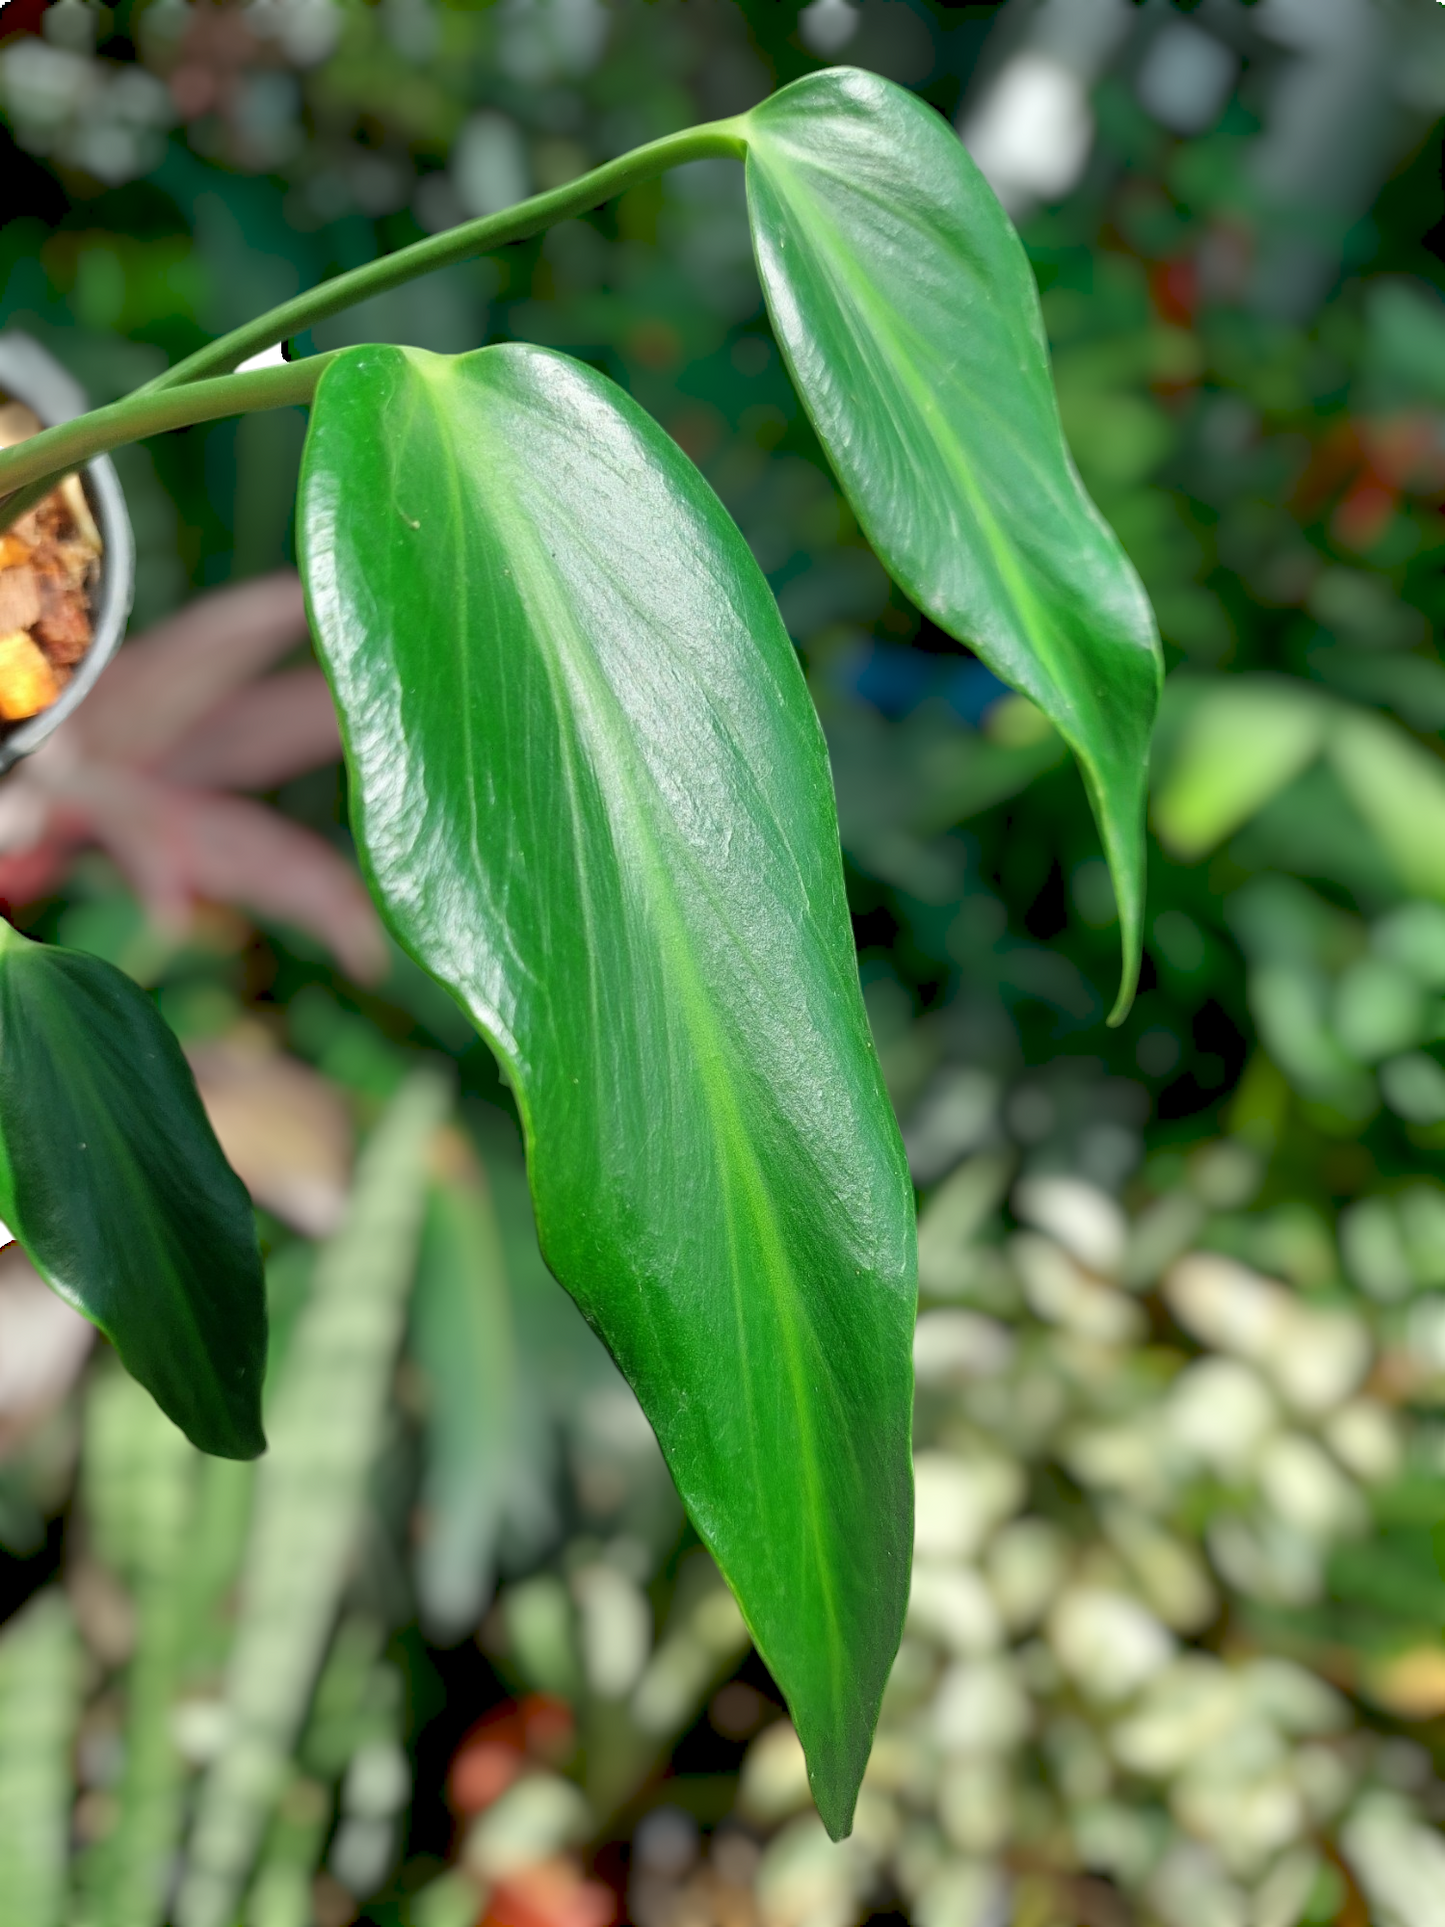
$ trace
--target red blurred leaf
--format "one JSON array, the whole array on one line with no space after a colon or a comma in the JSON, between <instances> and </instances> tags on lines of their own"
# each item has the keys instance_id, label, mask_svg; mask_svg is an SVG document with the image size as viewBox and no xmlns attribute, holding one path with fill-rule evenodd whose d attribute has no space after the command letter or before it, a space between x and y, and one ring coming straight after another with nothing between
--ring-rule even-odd
<instances>
[{"instance_id":1,"label":"red blurred leaf","mask_svg":"<svg viewBox=\"0 0 1445 1927\"><path fill-rule=\"evenodd\" d=\"M1363 552L1372 547L1390 525L1400 500L1400 491L1395 485L1365 470L1338 504L1331 521L1331 532L1342 545Z\"/></svg>"},{"instance_id":2,"label":"red blurred leaf","mask_svg":"<svg viewBox=\"0 0 1445 1927\"><path fill-rule=\"evenodd\" d=\"M571 1754L576 1742L576 1718L572 1706L565 1700L554 1695L529 1694L519 1703L518 1712L527 1748L537 1756L553 1764L562 1762Z\"/></svg>"},{"instance_id":3,"label":"red blurred leaf","mask_svg":"<svg viewBox=\"0 0 1445 1927\"><path fill-rule=\"evenodd\" d=\"M494 1887L484 1920L484 1927L612 1927L619 1913L617 1896L608 1886L585 1878L572 1862L556 1858L513 1872Z\"/></svg>"},{"instance_id":4,"label":"red blurred leaf","mask_svg":"<svg viewBox=\"0 0 1445 1927\"><path fill-rule=\"evenodd\" d=\"M455 1756L448 1776L447 1789L448 1802L454 1811L466 1815L476 1814L489 1806L514 1783L522 1770L525 1759L518 1747L499 1739L480 1739L464 1743Z\"/></svg>"}]
</instances>

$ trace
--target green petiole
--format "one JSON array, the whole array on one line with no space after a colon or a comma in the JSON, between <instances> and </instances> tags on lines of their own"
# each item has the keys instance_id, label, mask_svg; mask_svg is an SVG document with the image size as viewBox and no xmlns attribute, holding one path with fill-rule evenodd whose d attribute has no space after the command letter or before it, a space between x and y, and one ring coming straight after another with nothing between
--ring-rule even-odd
<instances>
[{"instance_id":1,"label":"green petiole","mask_svg":"<svg viewBox=\"0 0 1445 1927\"><path fill-rule=\"evenodd\" d=\"M322 355L280 367L235 374L238 365L353 305L427 273L529 237L558 222L586 212L642 180L699 158L742 157L746 147L737 122L729 119L655 140L558 188L413 245L326 282L206 346L124 399L0 452L0 532L33 505L60 477L97 455L160 432L243 413L308 403L330 355Z\"/></svg>"},{"instance_id":2,"label":"green petiole","mask_svg":"<svg viewBox=\"0 0 1445 1927\"><path fill-rule=\"evenodd\" d=\"M0 453L0 484L9 498L0 516L10 522L59 479L91 459L114 448L164 431L237 414L307 403L312 399L319 377L334 356L326 354L279 366L187 384L183 389L145 389L35 436Z\"/></svg>"}]
</instances>

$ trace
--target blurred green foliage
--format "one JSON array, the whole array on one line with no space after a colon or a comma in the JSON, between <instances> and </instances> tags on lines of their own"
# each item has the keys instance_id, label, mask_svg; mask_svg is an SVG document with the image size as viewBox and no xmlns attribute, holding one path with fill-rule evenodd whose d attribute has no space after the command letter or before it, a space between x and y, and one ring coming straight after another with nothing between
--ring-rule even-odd
<instances>
[{"instance_id":1,"label":"blurred green foliage","mask_svg":"<svg viewBox=\"0 0 1445 1927\"><path fill-rule=\"evenodd\" d=\"M1256 298L1255 269L1304 229L1269 201L1252 162L1284 55L1244 21L1241 81L1201 131L1176 135L1142 108L1125 56L1097 83L1092 157L1063 203L1024 217L1078 467L1146 580L1171 671L1156 770L1144 989L1127 1026L1102 1024L1117 949L1113 902L1076 772L1031 710L891 591L819 460L770 341L749 256L738 170L708 163L328 325L316 346L377 336L441 350L534 339L582 356L628 387L701 467L751 541L797 642L830 738L865 993L924 1199L924 1284L933 1318L967 1314L997 1328L933 1325L935 1384L919 1408L935 1477L990 1452L1017 1469L1014 1530L1042 1521L1067 1559L1237 1675L1261 1655L1292 1658L1346 1697L1354 1867L1407 1860L1389 1800L1439 1816L1441 1587L1429 1529L1445 1514L1437 1409L1445 1280L1445 266L1430 43L1402 38L1393 147L1362 204L1313 217L1336 266L1301 315ZM471 1919L470 1874L413 1903L450 1850L437 1790L460 1708L506 1688L560 1694L578 1710L582 1751L562 1760L594 1804L581 1823L564 1795L513 1807L514 1824L563 1854L664 1796L711 1823L733 1796L681 1753L673 1778L636 1794L741 1649L608 1364L540 1269L508 1102L486 1053L420 973L398 961L381 991L350 984L313 944L213 915L185 944L162 942L105 864L86 857L25 927L114 957L153 987L190 1044L258 1019L369 1127L422 1056L455 1064L460 1117L491 1190L434 1191L398 1396L372 1442L368 1553L334 1597L345 1600L308 1722L273 1811L252 1917L305 1919L320 1858L376 1919ZM72 43L28 35L0 48L0 321L36 334L110 400L167 362L326 273L549 185L633 143L748 104L820 63L791 0L431 9L420 0L185 14L172 0L89 15ZM1297 1311L1355 1321L1397 1457L1305 1534L1302 1568L1256 1474L1181 1478L1163 1500L1119 1494L1174 1386L1228 1347L1155 1286L1179 1252L1214 1253L1284 1282ZM107 1614L154 1582L118 1539L124 1503L88 1469L65 1570L94 1673L82 1727L76 1835L97 1844L144 1804L148 1827L174 1824L150 1696L184 1683L186 1772L215 1757L215 1686L229 1631L197 1608L186 1653L147 1633L105 1649ZM1104 1901L1048 1883L1107 1872L1141 1919L1235 1921L1227 1868L1215 1912L1171 1915L1143 1868L1172 1794L1141 1769L1131 1826L1097 1790L1114 1718L1073 1702L1021 1632L1040 1744L968 1797L973 1813L1021 1812L1016 1917L1031 1924ZM142 555L137 623L288 558L298 413L199 428L120 457ZM46 1589L0 1641L0 1847L26 1920L55 1916L66 1735L80 1717L76 1626ZM175 1468L104 1373L0 1464L12 1599L51 1571L79 1433L132 1424L157 1505ZM914 87L951 117L1007 54L1021 9L870 3L843 54ZM1081 1178L1123 1206L1120 1251L1078 1259L1107 1300L1053 1295L1006 1240L1012 1183ZM815 1877L858 1912L953 1866L953 1906L918 1918L968 1920L963 1856L993 1849L921 1820L929 1851L841 1873L800 1833L771 1862L771 1920ZM1329 1861L1295 1857L1279 1922L1407 1918ZM405 1740L418 1778L409 1845L348 1763ZM307 1314L311 1244L264 1216L283 1348ZM480 1412L438 1331L488 1356L514 1347L510 1401ZM497 1676L425 1656L483 1610L495 1564L506 1585L484 1627ZM220 1597L244 1541L246 1504L211 1494L207 1571ZM344 800L330 771L272 798L344 846ZM934 1717L947 1640L899 1677L897 1722ZM997 1384L949 1375L948 1347L996 1343ZM1289 1463L1348 1469L1324 1417ZM1193 1573L1199 1614L1148 1591ZM407 1556L416 1492L441 1525ZM1102 1352L1083 1316L1126 1308ZM1403 36L1439 10L1383 8Z\"/></svg>"}]
</instances>

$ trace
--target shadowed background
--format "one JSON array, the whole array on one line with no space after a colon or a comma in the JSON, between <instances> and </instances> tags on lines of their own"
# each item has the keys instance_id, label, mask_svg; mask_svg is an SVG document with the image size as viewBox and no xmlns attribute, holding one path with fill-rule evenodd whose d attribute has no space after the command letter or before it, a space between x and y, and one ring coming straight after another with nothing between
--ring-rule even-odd
<instances>
[{"instance_id":1,"label":"shadowed background","mask_svg":"<svg viewBox=\"0 0 1445 1927\"><path fill-rule=\"evenodd\" d=\"M335 731L289 570L300 410L193 429L117 456L141 551L134 638L51 754L0 783L0 898L23 929L111 958L156 993L261 1214L274 1315L273 1396L359 1414L335 1546L317 1545L302 1617L272 1616L265 1518L308 1501L305 1439L269 1471L199 1462L11 1251L0 1269L0 1881L27 1922L200 1920L197 1811L216 1838L245 1650L263 1678L325 1648L315 1695L277 1714L257 1862L222 1873L219 1919L295 1923L840 1927L889 1911L932 1927L1312 1927L1445 1922L1445 1586L1430 1541L1445 1512L1445 764L1445 584L1444 11L1431 0L1061 0L943 8L917 0L535 0L464 9L421 0L257 0L239 7L10 2L0 12L0 325L35 335L103 402L311 282L527 194L838 59L898 80L953 122L1019 226L1042 288L1066 432L1084 479L1147 583L1167 646L1142 994L1120 1032L1103 1028L1118 952L1113 900L1078 778L1046 722L891 589L834 488L769 339L734 164L698 162L542 237L380 298L299 340L295 352L378 338L449 352L515 337L574 353L629 389L699 465L751 542L799 649L829 737L865 996L921 1194L917 1565L910 1619L852 1843L827 1844L774 1690L678 1508L636 1404L535 1255L511 1099L451 1003L383 939L351 865ZM392 1186L426 1215L414 1248L366 1254L397 1337L345 1385L345 1267L369 1201ZM405 1142L420 1069L451 1060L457 1102L423 1162Z\"/></svg>"}]
</instances>

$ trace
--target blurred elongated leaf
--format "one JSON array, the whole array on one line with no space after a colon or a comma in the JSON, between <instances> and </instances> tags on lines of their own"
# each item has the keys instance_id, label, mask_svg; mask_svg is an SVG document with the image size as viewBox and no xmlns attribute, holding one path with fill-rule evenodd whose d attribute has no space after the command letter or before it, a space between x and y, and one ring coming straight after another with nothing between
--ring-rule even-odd
<instances>
[{"instance_id":1,"label":"blurred elongated leaf","mask_svg":"<svg viewBox=\"0 0 1445 1927\"><path fill-rule=\"evenodd\" d=\"M85 1918L96 1927L158 1927L165 1914L182 1822L185 1770L172 1730L172 1716L196 1622L189 1584L200 1460L182 1435L132 1381L116 1371L95 1380L87 1402L85 1460L88 1516L100 1553L130 1588L137 1610L137 1641L127 1673L125 1745L115 1825L88 1850L82 1881L91 1896Z\"/></svg>"},{"instance_id":2,"label":"blurred elongated leaf","mask_svg":"<svg viewBox=\"0 0 1445 1927\"><path fill-rule=\"evenodd\" d=\"M424 1622L443 1640L457 1640L478 1623L492 1590L495 1552L516 1445L515 1420L519 1367L503 1247L486 1177L459 1137L450 1145L453 1168L432 1191L412 1311L412 1352L427 1381L426 1467L420 1495L426 1526L416 1557L416 1584Z\"/></svg>"},{"instance_id":3,"label":"blurred elongated leaf","mask_svg":"<svg viewBox=\"0 0 1445 1927\"><path fill-rule=\"evenodd\" d=\"M1154 824L1165 847L1186 862L1199 858L1248 821L1274 796L1296 778L1321 750L1329 730L1332 705L1307 683L1259 676L1203 683L1171 678L1165 702L1167 724L1170 710L1177 712L1176 727L1165 732L1170 750L1157 777L1153 807Z\"/></svg>"},{"instance_id":4,"label":"blurred elongated leaf","mask_svg":"<svg viewBox=\"0 0 1445 1927\"><path fill-rule=\"evenodd\" d=\"M874 75L836 68L787 87L745 116L748 194L755 250L774 328L806 408L876 553L918 606L1042 708L1079 757L1120 900L1125 963L1117 1015L1127 1008L1137 973L1143 896L1143 821L1148 750L1161 670L1157 633L1145 593L1119 544L1082 488L1061 431L1034 280L1017 235L947 122L916 98Z\"/></svg>"},{"instance_id":5,"label":"blurred elongated leaf","mask_svg":"<svg viewBox=\"0 0 1445 1927\"><path fill-rule=\"evenodd\" d=\"M1445 901L1445 765L1394 723L1362 709L1341 712L1331 730L1329 749L1331 763L1357 809L1373 831L1395 873L1407 891Z\"/></svg>"},{"instance_id":6,"label":"blurred elongated leaf","mask_svg":"<svg viewBox=\"0 0 1445 1927\"><path fill-rule=\"evenodd\" d=\"M204 1783L176 1915L181 1927L226 1927L237 1915L243 1887L275 1802L287 1782L287 1760L302 1725L352 1556L413 1273L425 1202L427 1151L447 1104L445 1085L431 1073L417 1073L398 1093L362 1151L347 1219L317 1260L310 1299L300 1314L268 1408L273 1446L258 1474L255 1507L227 1685L231 1722L228 1740Z\"/></svg>"},{"instance_id":7,"label":"blurred elongated leaf","mask_svg":"<svg viewBox=\"0 0 1445 1927\"><path fill-rule=\"evenodd\" d=\"M264 1449L260 1410L266 1331L263 1277L250 1200L219 1148L179 1045L149 999L129 978L96 957L32 942L0 924L0 1213L49 1285L107 1334L126 1366L197 1446L224 1457L251 1458Z\"/></svg>"},{"instance_id":8,"label":"blurred elongated leaf","mask_svg":"<svg viewBox=\"0 0 1445 1927\"><path fill-rule=\"evenodd\" d=\"M66 1914L67 1869L72 1798L71 1755L80 1709L83 1664L70 1609L62 1591L44 1590L8 1623L0 1640L0 1914L27 1927L59 1927Z\"/></svg>"},{"instance_id":9,"label":"blurred elongated leaf","mask_svg":"<svg viewBox=\"0 0 1445 1927\"><path fill-rule=\"evenodd\" d=\"M315 629L343 718L358 839L397 936L466 1004L507 1065L525 1120L542 1248L637 1390L695 1522L735 1590L809 1751L816 1802L834 1832L846 1831L902 1620L911 1547L910 1344L915 1295L911 1187L867 1032L842 886L835 815L822 736L778 611L740 534L677 446L611 385L560 355L506 346L451 360L390 348L350 350L321 379L301 482L304 563Z\"/></svg>"}]
</instances>

